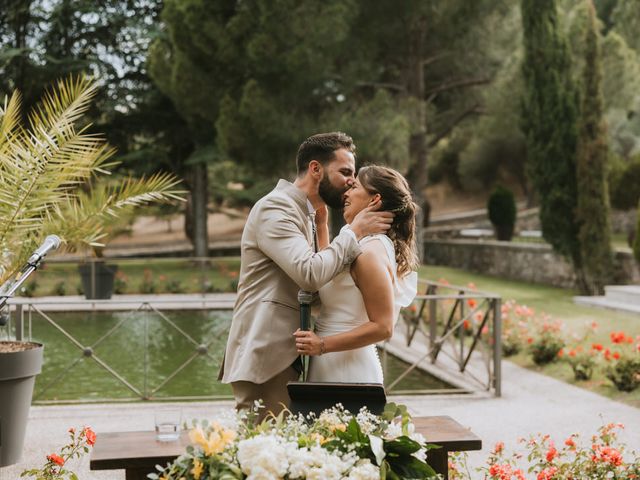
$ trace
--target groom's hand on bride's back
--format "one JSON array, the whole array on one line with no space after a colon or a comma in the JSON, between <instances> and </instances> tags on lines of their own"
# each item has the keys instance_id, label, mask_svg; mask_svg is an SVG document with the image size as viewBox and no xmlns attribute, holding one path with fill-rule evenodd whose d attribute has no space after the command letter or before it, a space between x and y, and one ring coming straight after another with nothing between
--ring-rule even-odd
<instances>
[{"instance_id":1,"label":"groom's hand on bride's back","mask_svg":"<svg viewBox=\"0 0 640 480\"><path fill-rule=\"evenodd\" d=\"M382 204L380 200L366 207L357 214L351 223L349 227L355 234L358 240L368 235L381 234L385 234L391 226L394 217L393 213L386 211L378 211Z\"/></svg>"}]
</instances>

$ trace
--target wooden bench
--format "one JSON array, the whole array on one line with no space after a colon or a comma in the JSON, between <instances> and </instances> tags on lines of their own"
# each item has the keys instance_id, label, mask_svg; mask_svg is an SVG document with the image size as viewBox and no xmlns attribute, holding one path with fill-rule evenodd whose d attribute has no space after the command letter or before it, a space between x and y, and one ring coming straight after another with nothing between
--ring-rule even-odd
<instances>
[{"instance_id":1,"label":"wooden bench","mask_svg":"<svg viewBox=\"0 0 640 480\"><path fill-rule=\"evenodd\" d=\"M188 435L184 431L177 442L158 442L155 437L155 432L146 431L144 432L126 432L100 433L90 458L90 470L101 470L124 469L126 480L146 480L149 473L156 472L155 465L166 465L184 452L189 443ZM428 462L437 472L443 474L446 480L448 476L448 452L479 450L483 447L480 438L448 416L430 416L428 417L414 417L413 421L416 427L416 431L424 435L428 443L439 445L441 448L428 451Z\"/></svg>"}]
</instances>

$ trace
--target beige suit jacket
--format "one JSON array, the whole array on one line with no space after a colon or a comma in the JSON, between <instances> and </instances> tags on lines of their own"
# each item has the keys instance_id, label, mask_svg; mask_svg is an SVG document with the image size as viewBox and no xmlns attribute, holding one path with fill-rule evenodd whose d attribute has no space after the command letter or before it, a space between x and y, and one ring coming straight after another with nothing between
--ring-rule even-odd
<instances>
[{"instance_id":1,"label":"beige suit jacket","mask_svg":"<svg viewBox=\"0 0 640 480\"><path fill-rule=\"evenodd\" d=\"M361 252L355 237L347 232L342 232L331 243L329 247L315 254L312 248L312 226L305 193L288 181L280 180L275 189L257 202L250 213L242 235L241 250L241 265L236 301L223 364L219 377L223 382L248 381L259 384L263 383L289 367L297 357L293 333L299 327L299 307L297 296L299 290L316 291L349 265Z\"/></svg>"}]
</instances>

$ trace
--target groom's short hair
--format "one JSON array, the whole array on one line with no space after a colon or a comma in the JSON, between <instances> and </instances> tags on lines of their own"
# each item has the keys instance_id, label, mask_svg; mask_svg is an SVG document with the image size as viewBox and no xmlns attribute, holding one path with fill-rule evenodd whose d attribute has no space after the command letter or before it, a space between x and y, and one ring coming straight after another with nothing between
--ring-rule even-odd
<instances>
[{"instance_id":1,"label":"groom's short hair","mask_svg":"<svg viewBox=\"0 0 640 480\"><path fill-rule=\"evenodd\" d=\"M306 171L311 160L316 160L324 165L328 163L334 158L336 150L343 148L348 150L355 156L356 147L351 137L343 132L332 132L328 133L322 133L314 135L306 139L300 146L298 150L296 159L298 176L302 176Z\"/></svg>"}]
</instances>

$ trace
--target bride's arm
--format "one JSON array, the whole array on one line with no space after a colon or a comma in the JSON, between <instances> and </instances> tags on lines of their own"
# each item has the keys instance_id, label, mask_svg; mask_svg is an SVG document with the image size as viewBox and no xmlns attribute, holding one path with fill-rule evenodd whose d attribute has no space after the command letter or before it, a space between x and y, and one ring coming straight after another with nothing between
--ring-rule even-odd
<instances>
[{"instance_id":1,"label":"bride's arm","mask_svg":"<svg viewBox=\"0 0 640 480\"><path fill-rule=\"evenodd\" d=\"M319 355L323 353L350 350L379 342L390 338L392 334L394 321L393 314L393 280L387 255L383 245L378 241L373 241L366 244L363 248L363 252L352 265L352 274L356 283L362 294L369 321L364 324L346 332L320 338L314 332L297 330L294 334L298 353L306 355Z\"/></svg>"},{"instance_id":2,"label":"bride's arm","mask_svg":"<svg viewBox=\"0 0 640 480\"><path fill-rule=\"evenodd\" d=\"M316 210L315 220L317 232L318 248L319 251L324 249L329 246L329 239L328 216L328 208L325 206L323 206Z\"/></svg>"}]
</instances>

